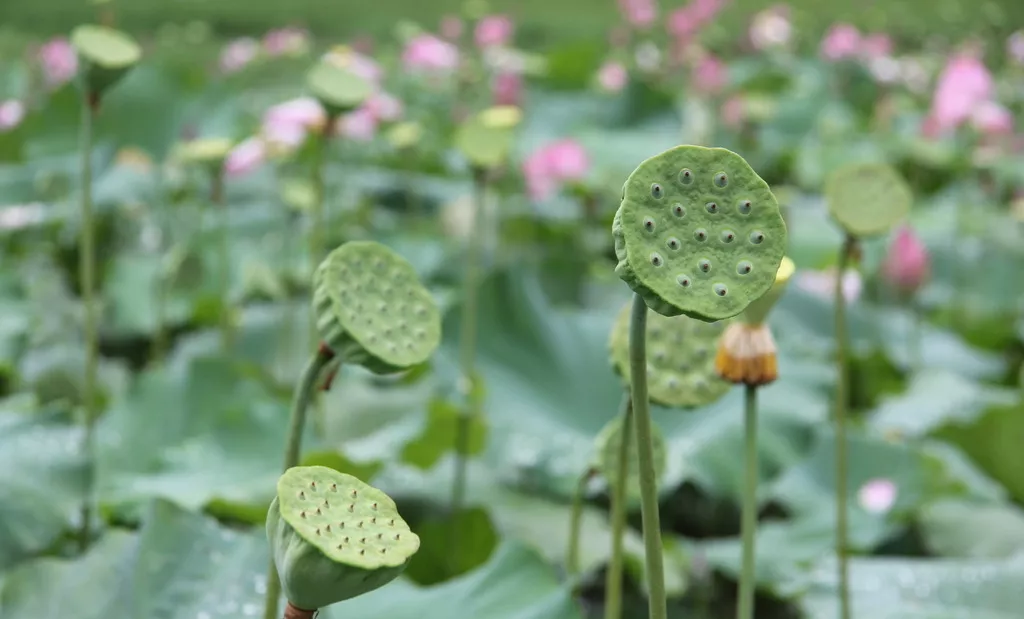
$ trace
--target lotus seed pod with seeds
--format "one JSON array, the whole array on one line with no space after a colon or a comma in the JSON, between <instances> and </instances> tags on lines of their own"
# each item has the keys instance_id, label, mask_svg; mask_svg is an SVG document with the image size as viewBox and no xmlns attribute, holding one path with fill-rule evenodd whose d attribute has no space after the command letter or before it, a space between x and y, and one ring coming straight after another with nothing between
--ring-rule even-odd
<instances>
[{"instance_id":1,"label":"lotus seed pod with seeds","mask_svg":"<svg viewBox=\"0 0 1024 619\"><path fill-rule=\"evenodd\" d=\"M614 218L613 233L618 264L615 271L655 312L669 317L683 314L709 322L735 316L770 289L786 248L787 232L777 201L767 185L740 156L726 149L685 145L673 148L642 162L624 184L622 202Z\"/></svg>"},{"instance_id":2,"label":"lotus seed pod with seeds","mask_svg":"<svg viewBox=\"0 0 1024 619\"><path fill-rule=\"evenodd\" d=\"M371 241L351 241L330 252L314 273L313 303L318 332L324 342L343 363L361 365L376 373L389 373L403 370L427 361L439 344L441 327L440 313L430 292L419 282L416 272L409 262L384 245Z\"/></svg>"},{"instance_id":3,"label":"lotus seed pod with seeds","mask_svg":"<svg viewBox=\"0 0 1024 619\"><path fill-rule=\"evenodd\" d=\"M499 106L485 110L462 124L457 131L455 138L456 145L474 167L481 169L491 169L503 163L507 157L512 145L514 129L521 119L521 110L512 106Z\"/></svg>"},{"instance_id":4,"label":"lotus seed pod with seeds","mask_svg":"<svg viewBox=\"0 0 1024 619\"><path fill-rule=\"evenodd\" d=\"M329 62L319 62L307 73L307 86L310 92L326 110L332 118L355 109L364 103L373 93L373 87L366 79L352 71Z\"/></svg>"},{"instance_id":5,"label":"lotus seed pod with seeds","mask_svg":"<svg viewBox=\"0 0 1024 619\"><path fill-rule=\"evenodd\" d=\"M618 415L605 425L595 441L596 453L595 468L599 471L613 490L617 482L619 456L623 425L623 415ZM635 440L631 440L628 449L629 462L627 467L626 488L626 497L628 502L633 503L639 500L640 495L639 484L638 454ZM656 478L660 479L664 474L667 464L667 451L663 435L656 425L652 425L652 450L654 461ZM636 435L629 433L631 438Z\"/></svg>"},{"instance_id":6,"label":"lotus seed pod with seeds","mask_svg":"<svg viewBox=\"0 0 1024 619\"><path fill-rule=\"evenodd\" d=\"M107 27L95 25L80 25L73 30L70 39L80 61L80 72L86 92L91 95L99 96L116 83L138 62L141 56L141 48L129 35Z\"/></svg>"},{"instance_id":7,"label":"lotus seed pod with seeds","mask_svg":"<svg viewBox=\"0 0 1024 619\"><path fill-rule=\"evenodd\" d=\"M733 322L726 329L719 343L715 359L715 370L723 379L732 383L753 386L761 386L775 381L778 375L777 362L777 348L769 326L765 324L751 324L744 322Z\"/></svg>"},{"instance_id":8,"label":"lotus seed pod with seeds","mask_svg":"<svg viewBox=\"0 0 1024 619\"><path fill-rule=\"evenodd\" d=\"M788 257L784 257L776 274L774 283L768 293L753 301L742 314L741 319L748 324L756 325L764 323L769 313L782 296L788 283L795 272L795 263Z\"/></svg>"},{"instance_id":9,"label":"lotus seed pod with seeds","mask_svg":"<svg viewBox=\"0 0 1024 619\"><path fill-rule=\"evenodd\" d=\"M301 609L314 610L361 595L387 584L401 574L420 545L420 540L401 517L393 500L383 492L351 476L323 466L291 467L279 478L276 495L268 513L266 529L283 590L290 604Z\"/></svg>"},{"instance_id":10,"label":"lotus seed pod with seeds","mask_svg":"<svg viewBox=\"0 0 1024 619\"><path fill-rule=\"evenodd\" d=\"M715 373L714 360L717 344L724 327L722 322L711 323L683 316L667 317L656 313L648 316L646 329L647 341L647 374L649 398L653 401L671 407L694 407L708 404L722 397L731 387ZM620 312L612 328L609 345L613 367L627 382L631 382L629 356L629 328L631 304L627 304Z\"/></svg>"},{"instance_id":11,"label":"lotus seed pod with seeds","mask_svg":"<svg viewBox=\"0 0 1024 619\"><path fill-rule=\"evenodd\" d=\"M912 201L912 191L899 173L890 166L883 164L864 163L844 166L831 173L826 181L825 194L829 210L832 216L848 234L857 237L870 236L884 233L909 214Z\"/></svg>"}]
</instances>

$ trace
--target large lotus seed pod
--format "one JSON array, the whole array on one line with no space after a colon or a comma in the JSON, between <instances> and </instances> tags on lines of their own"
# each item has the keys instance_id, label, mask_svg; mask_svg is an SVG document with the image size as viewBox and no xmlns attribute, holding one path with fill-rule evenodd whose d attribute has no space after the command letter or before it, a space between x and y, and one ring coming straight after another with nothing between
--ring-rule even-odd
<instances>
[{"instance_id":1,"label":"large lotus seed pod","mask_svg":"<svg viewBox=\"0 0 1024 619\"><path fill-rule=\"evenodd\" d=\"M775 280L768 293L753 301L742 314L742 320L748 324L755 325L761 324L766 320L769 313L781 297L788 283L795 272L795 263L788 257L784 257L776 274Z\"/></svg>"},{"instance_id":2,"label":"large lotus seed pod","mask_svg":"<svg viewBox=\"0 0 1024 619\"><path fill-rule=\"evenodd\" d=\"M361 105L372 95L373 87L366 79L352 71L329 62L319 62L307 73L307 86L311 93L324 107L330 116L334 117L357 108Z\"/></svg>"},{"instance_id":3,"label":"large lotus seed pod","mask_svg":"<svg viewBox=\"0 0 1024 619\"><path fill-rule=\"evenodd\" d=\"M415 271L409 262L382 244L370 241L351 241L337 248L326 257L315 272L313 302L318 331L325 344L344 362L361 365L376 373L389 373L403 370L426 361L437 347L440 340L440 313L429 291L419 282Z\"/></svg>"},{"instance_id":4,"label":"large lotus seed pod","mask_svg":"<svg viewBox=\"0 0 1024 619\"><path fill-rule=\"evenodd\" d=\"M299 609L314 610L355 597L383 586L400 575L420 546L419 538L401 517L393 500L383 492L351 476L323 466L290 467L278 480L276 496L268 513L266 529L283 590L289 602Z\"/></svg>"},{"instance_id":5,"label":"large lotus seed pod","mask_svg":"<svg viewBox=\"0 0 1024 619\"><path fill-rule=\"evenodd\" d=\"M201 138L179 144L175 152L176 158L183 163L215 168L220 167L234 146L234 142L226 138Z\"/></svg>"},{"instance_id":6,"label":"large lotus seed pod","mask_svg":"<svg viewBox=\"0 0 1024 619\"><path fill-rule=\"evenodd\" d=\"M655 313L648 316L646 329L648 362L647 369L649 399L670 407L694 407L711 403L724 395L730 386L715 373L714 358L718 340L723 330L723 323L709 323L684 316L668 317ZM627 304L618 315L610 335L610 351L613 368L630 383L629 345L629 327L631 304Z\"/></svg>"},{"instance_id":7,"label":"large lotus seed pod","mask_svg":"<svg viewBox=\"0 0 1024 619\"><path fill-rule=\"evenodd\" d=\"M912 201L912 194L908 185L896 170L886 164L862 163L842 167L830 174L826 182L825 193L830 213L848 234L858 237L877 235L885 232L908 215Z\"/></svg>"},{"instance_id":8,"label":"large lotus seed pod","mask_svg":"<svg viewBox=\"0 0 1024 619\"><path fill-rule=\"evenodd\" d=\"M141 56L141 48L129 35L107 27L95 25L80 25L73 30L70 40L79 58L81 66L80 70L87 94L99 97L117 82L138 62Z\"/></svg>"},{"instance_id":9,"label":"large lotus seed pod","mask_svg":"<svg viewBox=\"0 0 1024 619\"><path fill-rule=\"evenodd\" d=\"M474 167L481 169L491 169L504 162L511 148L513 139L513 130L521 119L521 111L515 106L497 106L486 110L472 117L460 126L455 137L455 143Z\"/></svg>"},{"instance_id":10,"label":"large lotus seed pod","mask_svg":"<svg viewBox=\"0 0 1024 619\"><path fill-rule=\"evenodd\" d=\"M776 200L768 186L739 155L725 149L683 145L671 149L642 162L624 184L622 201L612 225L618 264L615 271L655 311L666 316L686 315L710 322L734 316L769 290L786 248L787 232Z\"/></svg>"},{"instance_id":11,"label":"large lotus seed pod","mask_svg":"<svg viewBox=\"0 0 1024 619\"><path fill-rule=\"evenodd\" d=\"M601 431L596 440L596 459L595 468L599 470L611 488L614 489L618 479L618 466L623 424L623 415L616 415ZM627 501L631 503L638 501L640 496L638 458L634 432L629 433L630 442L628 449L629 463L627 467L626 490ZM663 435L656 425L652 425L652 446L656 478L660 478L665 472L667 460L667 451Z\"/></svg>"}]
</instances>

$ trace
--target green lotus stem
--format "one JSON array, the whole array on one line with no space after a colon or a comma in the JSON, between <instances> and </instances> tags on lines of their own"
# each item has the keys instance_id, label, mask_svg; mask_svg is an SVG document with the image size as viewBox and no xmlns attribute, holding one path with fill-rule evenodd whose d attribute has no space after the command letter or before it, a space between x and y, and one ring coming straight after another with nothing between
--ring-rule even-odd
<instances>
[{"instance_id":1,"label":"green lotus stem","mask_svg":"<svg viewBox=\"0 0 1024 619\"><path fill-rule=\"evenodd\" d=\"M624 535L626 526L627 506L626 502L629 464L629 445L632 440L633 410L630 392L626 391L623 398L620 415L622 420L618 456L618 466L615 472L616 479L611 488L611 538L612 542L610 558L606 573L606 593L604 619L620 619L622 614L623 560Z\"/></svg>"},{"instance_id":2,"label":"green lotus stem","mask_svg":"<svg viewBox=\"0 0 1024 619\"><path fill-rule=\"evenodd\" d=\"M87 92L82 96L80 138L81 210L79 276L84 312L84 336L85 356L81 423L83 427L82 448L86 464L86 489L81 511L79 538L80 545L83 550L88 547L91 531L94 467L93 451L95 422L98 415L97 404L98 326L95 292L96 261L92 197L92 159L93 120L98 107L98 98Z\"/></svg>"},{"instance_id":3,"label":"green lotus stem","mask_svg":"<svg viewBox=\"0 0 1024 619\"><path fill-rule=\"evenodd\" d=\"M210 200L215 209L219 209L220 216L218 242L221 267L221 325L222 349L226 353L232 349L234 338L234 324L230 299L231 277L230 232L230 216L224 195L224 175L223 166L219 165L212 173L210 193Z\"/></svg>"},{"instance_id":4,"label":"green lotus stem","mask_svg":"<svg viewBox=\"0 0 1024 619\"><path fill-rule=\"evenodd\" d=\"M293 396L283 467L284 472L298 464L307 410L316 392L317 380L324 369L334 357L334 353L324 345L320 345L315 353L308 361L303 370ZM271 555L267 576L264 615L264 619L276 619L280 595L280 583L273 556Z\"/></svg>"},{"instance_id":5,"label":"green lotus stem","mask_svg":"<svg viewBox=\"0 0 1024 619\"><path fill-rule=\"evenodd\" d=\"M911 370L915 372L920 371L924 364L923 349L923 320L922 311L920 306L915 299L911 298L908 303L910 312L911 326L908 341L908 345L909 351L908 360Z\"/></svg>"},{"instance_id":6,"label":"green lotus stem","mask_svg":"<svg viewBox=\"0 0 1024 619\"><path fill-rule=\"evenodd\" d=\"M587 484L593 475L593 469L588 469L580 476L573 495L570 520L570 526L566 556L566 572L571 578L579 574L579 547L583 510L583 499Z\"/></svg>"},{"instance_id":7,"label":"green lotus stem","mask_svg":"<svg viewBox=\"0 0 1024 619\"><path fill-rule=\"evenodd\" d=\"M842 281L856 238L846 235L840 251L834 290L835 310L835 329L837 376L835 411L835 476L836 508L836 552L838 563L840 619L850 619L851 615L849 594L847 534L847 505L848 467L846 433L846 406L848 395L847 333L845 311L845 297L843 293Z\"/></svg>"},{"instance_id":8,"label":"green lotus stem","mask_svg":"<svg viewBox=\"0 0 1024 619\"><path fill-rule=\"evenodd\" d=\"M170 237L170 225L162 216L156 215L156 220L161 232L158 252L161 256L158 266L155 284L154 303L155 324L156 329L150 352L150 362L155 364L160 362L167 347L166 313L167 289L166 274L164 270L164 260L165 234ZM156 191L159 198L154 206L155 209L166 209L165 198L163 165L156 165Z\"/></svg>"},{"instance_id":9,"label":"green lotus stem","mask_svg":"<svg viewBox=\"0 0 1024 619\"><path fill-rule=\"evenodd\" d=\"M327 129L325 128L322 134L314 135L315 142L313 151L312 170L313 200L310 219L310 227L308 241L311 274L315 270L324 256L325 206L326 193L324 176L326 163ZM310 341L317 342L315 316L311 309L309 326L310 332ZM326 126L330 126L332 122L328 122Z\"/></svg>"},{"instance_id":10,"label":"green lotus stem","mask_svg":"<svg viewBox=\"0 0 1024 619\"><path fill-rule=\"evenodd\" d=\"M756 586L755 573L755 554L757 519L757 493L758 471L757 432L757 386L747 385L745 389L744 424L745 471L742 513L742 560L737 619L754 619L754 607Z\"/></svg>"},{"instance_id":11,"label":"green lotus stem","mask_svg":"<svg viewBox=\"0 0 1024 619\"><path fill-rule=\"evenodd\" d=\"M653 450L652 425L649 408L647 379L646 328L648 307L640 295L634 294L630 324L629 351L632 388L632 404L638 456L641 502L642 527L645 549L646 569L650 594L649 607L649 619L667 619L667 606L659 509Z\"/></svg>"}]
</instances>

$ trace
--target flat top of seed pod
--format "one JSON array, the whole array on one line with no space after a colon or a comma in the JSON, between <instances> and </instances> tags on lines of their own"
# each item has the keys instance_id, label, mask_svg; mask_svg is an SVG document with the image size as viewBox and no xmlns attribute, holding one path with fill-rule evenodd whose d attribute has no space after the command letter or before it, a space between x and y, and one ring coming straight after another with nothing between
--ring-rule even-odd
<instances>
[{"instance_id":1,"label":"flat top of seed pod","mask_svg":"<svg viewBox=\"0 0 1024 619\"><path fill-rule=\"evenodd\" d=\"M884 233L909 214L913 197L910 188L898 172L889 165L873 163L862 163L844 166L832 172L826 180L825 193L830 213L846 232L855 236L868 236Z\"/></svg>"},{"instance_id":2,"label":"flat top of seed pod","mask_svg":"<svg viewBox=\"0 0 1024 619\"><path fill-rule=\"evenodd\" d=\"M657 312L667 316L683 314L709 322L738 315L749 303L769 290L786 248L787 232L777 201L765 181L756 174L742 157L726 149L685 145L676 147L643 161L624 183L622 201L613 225L618 263L615 272Z\"/></svg>"},{"instance_id":3,"label":"flat top of seed pod","mask_svg":"<svg viewBox=\"0 0 1024 619\"><path fill-rule=\"evenodd\" d=\"M179 160L186 163L216 163L225 159L230 152L234 144L232 140L225 138L200 138L179 144L176 152Z\"/></svg>"},{"instance_id":4,"label":"flat top of seed pod","mask_svg":"<svg viewBox=\"0 0 1024 619\"><path fill-rule=\"evenodd\" d=\"M71 42L78 53L92 63L104 68L114 69L126 67L135 64L141 56L141 50L139 46L129 35L107 27L95 25L80 25L74 29L71 35Z\"/></svg>"},{"instance_id":5,"label":"flat top of seed pod","mask_svg":"<svg viewBox=\"0 0 1024 619\"><path fill-rule=\"evenodd\" d=\"M614 488L617 481L620 447L623 425L623 416L617 415L604 426L596 440L596 465L610 487ZM628 449L629 463L627 467L626 492L627 500L632 502L639 498L639 478L638 457L635 440L631 440ZM663 476L667 465L667 452L663 435L657 425L652 425L652 448L656 478ZM636 435L630 433L631 438Z\"/></svg>"},{"instance_id":6,"label":"flat top of seed pod","mask_svg":"<svg viewBox=\"0 0 1024 619\"><path fill-rule=\"evenodd\" d=\"M455 139L456 145L470 161L475 166L482 168L492 168L503 163L512 145L514 128L518 125L522 113L515 106L496 106L488 109L470 118L458 128Z\"/></svg>"},{"instance_id":7,"label":"flat top of seed pod","mask_svg":"<svg viewBox=\"0 0 1024 619\"><path fill-rule=\"evenodd\" d=\"M383 492L354 477L323 466L301 466L288 469L279 479L277 486L280 514L299 535L335 562L369 570L403 565L419 548L420 540L401 517L393 500Z\"/></svg>"},{"instance_id":8,"label":"flat top of seed pod","mask_svg":"<svg viewBox=\"0 0 1024 619\"><path fill-rule=\"evenodd\" d=\"M354 109L363 103L372 93L372 85L362 77L349 70L328 62L319 62L307 73L307 85L312 94L324 104L343 110Z\"/></svg>"},{"instance_id":9,"label":"flat top of seed pod","mask_svg":"<svg viewBox=\"0 0 1024 619\"><path fill-rule=\"evenodd\" d=\"M651 400L670 407L694 407L708 404L722 397L732 386L715 373L714 360L718 340L725 327L721 322L711 323L683 316L669 317L650 312L647 322L648 391ZM629 342L630 304L626 304L617 318L610 335L610 352L612 364L617 373L630 383Z\"/></svg>"},{"instance_id":10,"label":"flat top of seed pod","mask_svg":"<svg viewBox=\"0 0 1024 619\"><path fill-rule=\"evenodd\" d=\"M387 247L374 241L350 241L333 250L318 268L314 277L314 286L331 300L331 317L340 323L343 330L368 352L391 366L410 367L426 361L439 345L441 326L440 313L431 294L420 282L412 264Z\"/></svg>"}]
</instances>

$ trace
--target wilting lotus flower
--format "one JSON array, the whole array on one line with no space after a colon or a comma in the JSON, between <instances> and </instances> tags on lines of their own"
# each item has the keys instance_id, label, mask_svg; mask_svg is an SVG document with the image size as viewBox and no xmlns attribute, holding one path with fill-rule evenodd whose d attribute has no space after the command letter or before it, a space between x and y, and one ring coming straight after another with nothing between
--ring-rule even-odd
<instances>
[{"instance_id":1,"label":"wilting lotus flower","mask_svg":"<svg viewBox=\"0 0 1024 619\"><path fill-rule=\"evenodd\" d=\"M259 167L266 160L266 150L264 142L259 137L251 137L236 145L229 153L225 160L224 171L227 176L234 177L243 175Z\"/></svg>"},{"instance_id":2,"label":"wilting lotus flower","mask_svg":"<svg viewBox=\"0 0 1024 619\"><path fill-rule=\"evenodd\" d=\"M514 32L514 23L507 15L491 15L483 18L477 23L474 34L475 43L479 48L499 47L506 46L511 42Z\"/></svg>"},{"instance_id":3,"label":"wilting lotus flower","mask_svg":"<svg viewBox=\"0 0 1024 619\"><path fill-rule=\"evenodd\" d=\"M520 74L512 72L500 72L494 78L492 88L492 94L493 104L497 106L520 106L522 101L523 84L523 80Z\"/></svg>"},{"instance_id":4,"label":"wilting lotus flower","mask_svg":"<svg viewBox=\"0 0 1024 619\"><path fill-rule=\"evenodd\" d=\"M590 165L588 154L579 143L570 139L563 139L544 146L530 154L523 163L523 172L529 196L535 200L542 200L554 194L562 183L580 180L586 176Z\"/></svg>"},{"instance_id":5,"label":"wilting lotus flower","mask_svg":"<svg viewBox=\"0 0 1024 619\"><path fill-rule=\"evenodd\" d=\"M787 5L776 5L758 13L752 21L749 31L750 40L755 49L762 50L778 47L785 47L790 41L792 34L792 27L789 17L789 9Z\"/></svg>"},{"instance_id":6,"label":"wilting lotus flower","mask_svg":"<svg viewBox=\"0 0 1024 619\"><path fill-rule=\"evenodd\" d=\"M322 129L327 119L327 114L318 101L310 97L300 97L274 106L268 109L262 119L262 136L269 144L287 149L295 148L303 142L310 131Z\"/></svg>"},{"instance_id":7,"label":"wilting lotus flower","mask_svg":"<svg viewBox=\"0 0 1024 619\"><path fill-rule=\"evenodd\" d=\"M447 72L456 68L459 61L459 54L456 46L433 35L424 33L414 37L407 43L402 56L402 61L406 69L411 72Z\"/></svg>"},{"instance_id":8,"label":"wilting lotus flower","mask_svg":"<svg viewBox=\"0 0 1024 619\"><path fill-rule=\"evenodd\" d=\"M719 92L727 83L727 66L720 60L711 54L707 54L697 61L692 71L691 79L696 90L706 94L714 94Z\"/></svg>"},{"instance_id":9,"label":"wilting lotus flower","mask_svg":"<svg viewBox=\"0 0 1024 619\"><path fill-rule=\"evenodd\" d=\"M461 19L457 16L451 15L447 15L442 18L440 26L440 34L446 39L454 41L458 39L461 35L464 27Z\"/></svg>"},{"instance_id":10,"label":"wilting lotus flower","mask_svg":"<svg viewBox=\"0 0 1024 619\"><path fill-rule=\"evenodd\" d=\"M857 495L859 505L866 511L877 514L887 513L895 504L898 492L897 487L893 481L883 478L877 478L868 481L859 488Z\"/></svg>"},{"instance_id":11,"label":"wilting lotus flower","mask_svg":"<svg viewBox=\"0 0 1024 619\"><path fill-rule=\"evenodd\" d=\"M646 28L653 24L657 16L657 6L655 0L618 0L620 11L624 19L631 25L638 28Z\"/></svg>"},{"instance_id":12,"label":"wilting lotus flower","mask_svg":"<svg viewBox=\"0 0 1024 619\"><path fill-rule=\"evenodd\" d=\"M64 38L55 38L42 45L38 53L38 57L43 73L45 83L50 89L54 89L69 81L76 75L78 67L77 55L69 41Z\"/></svg>"},{"instance_id":13,"label":"wilting lotus flower","mask_svg":"<svg viewBox=\"0 0 1024 619\"><path fill-rule=\"evenodd\" d=\"M949 59L938 79L928 119L929 126L934 132L939 133L954 129L970 119L976 107L991 98L994 88L992 76L978 57L968 53L959 53Z\"/></svg>"},{"instance_id":14,"label":"wilting lotus flower","mask_svg":"<svg viewBox=\"0 0 1024 619\"><path fill-rule=\"evenodd\" d=\"M619 92L628 84L628 72L625 66L621 62L613 61L606 61L600 68L597 75L597 79L598 83L602 89L608 92Z\"/></svg>"},{"instance_id":15,"label":"wilting lotus flower","mask_svg":"<svg viewBox=\"0 0 1024 619\"><path fill-rule=\"evenodd\" d=\"M854 57L860 55L862 48L862 38L860 32L855 26L845 23L840 23L832 26L823 37L820 48L821 56L830 61L837 61Z\"/></svg>"},{"instance_id":16,"label":"wilting lotus flower","mask_svg":"<svg viewBox=\"0 0 1024 619\"><path fill-rule=\"evenodd\" d=\"M227 44L222 51L219 60L219 66L221 71L227 74L234 73L242 69L250 63L258 56L260 48L259 43L256 39L249 37L244 37L235 40Z\"/></svg>"},{"instance_id":17,"label":"wilting lotus flower","mask_svg":"<svg viewBox=\"0 0 1024 619\"><path fill-rule=\"evenodd\" d=\"M890 245L882 266L882 274L887 283L899 292L909 295L915 293L928 279L930 268L930 258L926 247L910 227L904 226L898 229Z\"/></svg>"},{"instance_id":18,"label":"wilting lotus flower","mask_svg":"<svg viewBox=\"0 0 1024 619\"><path fill-rule=\"evenodd\" d=\"M263 46L268 55L273 56L287 55L292 56L298 56L307 52L310 46L309 35L305 29L294 27L286 27L272 30L266 33L263 40Z\"/></svg>"},{"instance_id":19,"label":"wilting lotus flower","mask_svg":"<svg viewBox=\"0 0 1024 619\"><path fill-rule=\"evenodd\" d=\"M23 120L25 113L25 109L24 105L21 101L12 99L0 102L0 133L10 131L19 125Z\"/></svg>"},{"instance_id":20,"label":"wilting lotus flower","mask_svg":"<svg viewBox=\"0 0 1024 619\"><path fill-rule=\"evenodd\" d=\"M1012 113L1006 108L997 102L993 101L984 101L974 108L970 118L971 125L975 130L985 135L1007 135L1013 133L1014 121Z\"/></svg>"}]
</instances>

